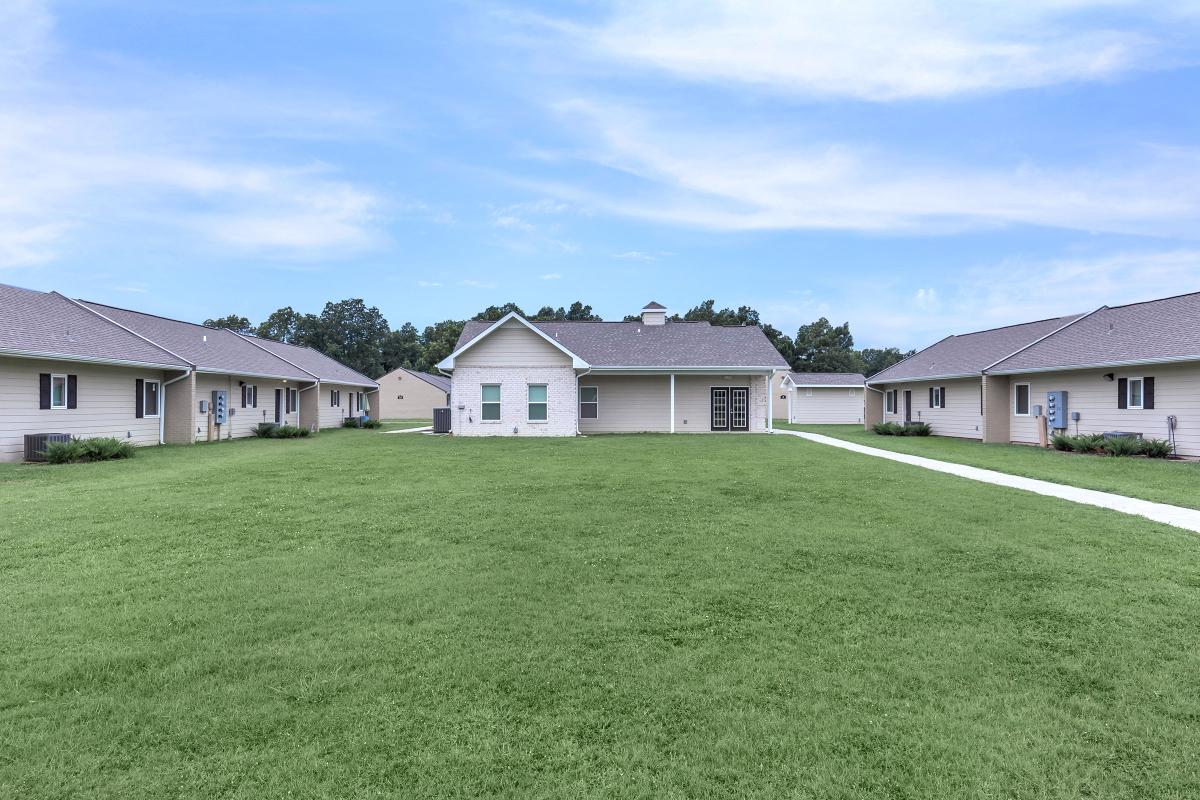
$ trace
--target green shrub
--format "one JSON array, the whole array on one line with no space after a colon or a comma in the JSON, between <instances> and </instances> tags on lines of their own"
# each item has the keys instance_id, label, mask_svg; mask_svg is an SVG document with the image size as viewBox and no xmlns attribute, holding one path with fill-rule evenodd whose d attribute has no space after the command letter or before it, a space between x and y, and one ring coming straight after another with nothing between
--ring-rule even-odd
<instances>
[{"instance_id":1,"label":"green shrub","mask_svg":"<svg viewBox=\"0 0 1200 800\"><path fill-rule=\"evenodd\" d=\"M1097 453L1102 451L1105 440L1103 434L1087 434L1071 437L1072 449L1078 453Z\"/></svg>"},{"instance_id":2,"label":"green shrub","mask_svg":"<svg viewBox=\"0 0 1200 800\"><path fill-rule=\"evenodd\" d=\"M933 430L929 424L921 422L915 423L908 423L902 426L898 426L900 429L898 435L905 436L915 436L919 437L930 436Z\"/></svg>"},{"instance_id":3,"label":"green shrub","mask_svg":"<svg viewBox=\"0 0 1200 800\"><path fill-rule=\"evenodd\" d=\"M363 422L363 427L370 429L379 429L383 427L382 421L377 419L368 419Z\"/></svg>"},{"instance_id":4,"label":"green shrub","mask_svg":"<svg viewBox=\"0 0 1200 800\"><path fill-rule=\"evenodd\" d=\"M1067 452L1074 450L1073 441L1074 437L1061 433L1056 433L1052 436L1051 443L1055 450Z\"/></svg>"},{"instance_id":5,"label":"green shrub","mask_svg":"<svg viewBox=\"0 0 1200 800\"><path fill-rule=\"evenodd\" d=\"M134 455L134 445L128 441L109 437L87 439L78 439L74 438L67 442L53 442L48 445L46 453L46 461L52 464L81 463L129 458Z\"/></svg>"},{"instance_id":6,"label":"green shrub","mask_svg":"<svg viewBox=\"0 0 1200 800\"><path fill-rule=\"evenodd\" d=\"M274 431L278 426L272 422L262 422L253 427L252 432L255 437L262 438L274 438Z\"/></svg>"},{"instance_id":7,"label":"green shrub","mask_svg":"<svg viewBox=\"0 0 1200 800\"><path fill-rule=\"evenodd\" d=\"M1167 458L1173 456L1173 447L1169 441L1158 439L1151 439L1142 441L1142 454L1149 458Z\"/></svg>"},{"instance_id":8,"label":"green shrub","mask_svg":"<svg viewBox=\"0 0 1200 800\"><path fill-rule=\"evenodd\" d=\"M903 427L897 423L893 422L882 422L874 424L872 428L875 433L879 435L903 435Z\"/></svg>"},{"instance_id":9,"label":"green shrub","mask_svg":"<svg viewBox=\"0 0 1200 800\"><path fill-rule=\"evenodd\" d=\"M1101 446L1102 452L1108 456L1119 457L1138 455L1142 452L1143 444L1141 440L1130 437L1115 437L1104 440Z\"/></svg>"},{"instance_id":10,"label":"green shrub","mask_svg":"<svg viewBox=\"0 0 1200 800\"><path fill-rule=\"evenodd\" d=\"M360 424L360 418L354 417L344 418L342 425L343 428L353 428L380 429L383 425L382 421L374 419L362 419Z\"/></svg>"},{"instance_id":11,"label":"green shrub","mask_svg":"<svg viewBox=\"0 0 1200 800\"><path fill-rule=\"evenodd\" d=\"M307 437L311 434L308 428L289 425L282 425L275 428L272 434L273 438L302 438Z\"/></svg>"}]
</instances>

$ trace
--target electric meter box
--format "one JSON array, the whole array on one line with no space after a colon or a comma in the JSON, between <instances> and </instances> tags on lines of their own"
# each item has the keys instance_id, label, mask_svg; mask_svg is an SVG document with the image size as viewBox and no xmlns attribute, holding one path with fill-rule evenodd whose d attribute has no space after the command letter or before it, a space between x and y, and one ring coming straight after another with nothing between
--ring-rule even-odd
<instances>
[{"instance_id":1,"label":"electric meter box","mask_svg":"<svg viewBox=\"0 0 1200 800\"><path fill-rule=\"evenodd\" d=\"M1048 426L1052 429L1066 429L1068 425L1067 391L1052 391L1047 393L1047 406L1046 413Z\"/></svg>"},{"instance_id":2,"label":"electric meter box","mask_svg":"<svg viewBox=\"0 0 1200 800\"><path fill-rule=\"evenodd\" d=\"M226 424L228 420L228 396L226 390L213 390L211 396L213 419L214 423L218 425Z\"/></svg>"}]
</instances>

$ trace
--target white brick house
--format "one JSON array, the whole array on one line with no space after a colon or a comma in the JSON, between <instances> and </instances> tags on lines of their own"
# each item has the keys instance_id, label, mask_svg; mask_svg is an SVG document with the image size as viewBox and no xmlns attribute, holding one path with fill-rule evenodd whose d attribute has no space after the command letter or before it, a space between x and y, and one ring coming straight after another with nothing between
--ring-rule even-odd
<instances>
[{"instance_id":1,"label":"white brick house","mask_svg":"<svg viewBox=\"0 0 1200 800\"><path fill-rule=\"evenodd\" d=\"M703 322L667 321L665 307L651 302L636 322L532 322L514 313L494 322L468 322L453 352L438 367L452 375L452 427L454 434L468 436L567 436L592 433L653 432L767 432L771 426L771 387L774 373L788 366L759 328L751 326L722 327Z\"/></svg>"}]
</instances>

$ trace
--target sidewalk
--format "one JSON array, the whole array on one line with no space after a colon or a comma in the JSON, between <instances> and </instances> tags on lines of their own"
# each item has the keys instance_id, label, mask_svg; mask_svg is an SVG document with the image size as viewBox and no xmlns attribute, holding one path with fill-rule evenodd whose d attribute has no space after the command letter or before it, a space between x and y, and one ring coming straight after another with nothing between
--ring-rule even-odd
<instances>
[{"instance_id":1,"label":"sidewalk","mask_svg":"<svg viewBox=\"0 0 1200 800\"><path fill-rule=\"evenodd\" d=\"M819 434L776 429L772 433L795 436L810 441L982 482L1031 492L1042 495L1131 514L1194 532L1200 533L1200 510L1185 508L1040 480L1017 476L995 471L865 446Z\"/></svg>"}]
</instances>

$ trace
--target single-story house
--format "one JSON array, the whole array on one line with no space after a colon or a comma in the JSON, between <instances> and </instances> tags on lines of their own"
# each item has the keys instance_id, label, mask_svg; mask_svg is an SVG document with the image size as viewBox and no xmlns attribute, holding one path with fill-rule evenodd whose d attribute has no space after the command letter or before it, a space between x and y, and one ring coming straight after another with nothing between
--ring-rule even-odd
<instances>
[{"instance_id":1,"label":"single-story house","mask_svg":"<svg viewBox=\"0 0 1200 800\"><path fill-rule=\"evenodd\" d=\"M982 373L990 365L1020 350L1077 318L1072 316L1051 319L950 336L870 377L865 424L871 425L881 420L892 422L924 422L930 425L935 435L983 439L983 412Z\"/></svg>"},{"instance_id":2,"label":"single-story house","mask_svg":"<svg viewBox=\"0 0 1200 800\"><path fill-rule=\"evenodd\" d=\"M1048 423L1053 431L1074 433L1135 432L1147 438L1174 439L1180 456L1200 456L1200 293L1114 307L1105 306L1088 313L950 337L868 379L865 425L881 420L928 422L935 434L1001 442L1039 443L1040 409L1045 417L1053 393L1058 413Z\"/></svg>"},{"instance_id":3,"label":"single-story house","mask_svg":"<svg viewBox=\"0 0 1200 800\"><path fill-rule=\"evenodd\" d=\"M266 421L306 426L316 430L337 425L369 404L368 396L378 388L372 380L311 349L71 298L56 292L40 292L0 284L0 461L21 460L25 434L64 433L84 438L113 436L141 445L193 442L250 435L255 424ZM209 427L209 407L214 391L224 391L229 410L226 425Z\"/></svg>"},{"instance_id":4,"label":"single-story house","mask_svg":"<svg viewBox=\"0 0 1200 800\"><path fill-rule=\"evenodd\" d=\"M437 366L451 375L452 429L457 436L517 435L567 436L579 434L627 432L767 432L772 426L772 384L774 373L789 366L757 326L714 326L707 322L669 322L666 307L650 302L635 322L532 322L512 312L496 322L468 321L452 353Z\"/></svg>"},{"instance_id":5,"label":"single-story house","mask_svg":"<svg viewBox=\"0 0 1200 800\"><path fill-rule=\"evenodd\" d=\"M443 408L450 405L451 381L449 377L403 368L398 368L377 379L380 387L378 405L373 411L377 411L379 419L423 419L431 417L434 407Z\"/></svg>"},{"instance_id":6,"label":"single-story house","mask_svg":"<svg viewBox=\"0 0 1200 800\"><path fill-rule=\"evenodd\" d=\"M777 374L774 409L774 418L802 424L861 424L864 419L864 404L865 376L857 373L803 373L790 371Z\"/></svg>"}]
</instances>

